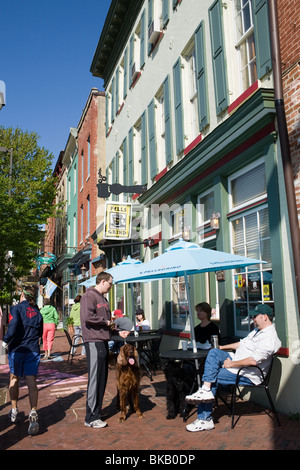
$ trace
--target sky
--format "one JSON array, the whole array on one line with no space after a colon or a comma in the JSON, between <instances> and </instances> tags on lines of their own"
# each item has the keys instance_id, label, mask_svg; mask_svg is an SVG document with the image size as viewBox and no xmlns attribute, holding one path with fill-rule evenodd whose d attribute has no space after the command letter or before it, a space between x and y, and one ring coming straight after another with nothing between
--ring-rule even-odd
<instances>
[{"instance_id":1,"label":"sky","mask_svg":"<svg viewBox=\"0 0 300 470\"><path fill-rule=\"evenodd\" d=\"M53 156L53 169L61 151L65 148L71 127L77 127L91 89L95 87L103 91L103 80L92 76L90 68L111 1L112 0L1 0L0 7L0 80L4 81L6 86L6 104L0 111L0 125L6 127L20 128L25 131L35 131L40 137L38 145L47 149Z\"/></svg>"}]
</instances>

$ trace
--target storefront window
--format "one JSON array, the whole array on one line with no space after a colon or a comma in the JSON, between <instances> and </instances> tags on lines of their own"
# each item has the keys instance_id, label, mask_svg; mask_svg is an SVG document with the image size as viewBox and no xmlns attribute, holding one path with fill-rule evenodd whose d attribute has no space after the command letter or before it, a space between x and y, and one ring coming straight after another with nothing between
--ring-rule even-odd
<instances>
[{"instance_id":1,"label":"storefront window","mask_svg":"<svg viewBox=\"0 0 300 470\"><path fill-rule=\"evenodd\" d=\"M266 196L265 176L264 165L258 165L243 174L236 175L230 182L231 194L231 208L240 207L238 213L231 217L232 252L237 255L258 259L266 262L233 271L233 282L235 317L235 335L245 336L252 329L253 325L249 312L259 303L269 303L273 308L273 293L272 270L270 242L269 217L268 206L261 203Z\"/></svg>"},{"instance_id":2,"label":"storefront window","mask_svg":"<svg viewBox=\"0 0 300 470\"><path fill-rule=\"evenodd\" d=\"M183 276L171 279L172 297L171 310L172 328L184 330L187 326L188 314L189 313L187 295L186 293L185 280Z\"/></svg>"}]
</instances>

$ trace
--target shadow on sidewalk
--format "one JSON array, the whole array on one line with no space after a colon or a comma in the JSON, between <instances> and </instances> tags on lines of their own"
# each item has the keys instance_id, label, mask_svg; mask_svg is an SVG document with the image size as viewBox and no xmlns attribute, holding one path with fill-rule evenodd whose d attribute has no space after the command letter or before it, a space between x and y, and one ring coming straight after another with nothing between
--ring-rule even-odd
<instances>
[{"instance_id":1,"label":"shadow on sidewalk","mask_svg":"<svg viewBox=\"0 0 300 470\"><path fill-rule=\"evenodd\" d=\"M60 422L65 418L67 410L71 408L73 404L84 396L84 392L76 392L67 396L58 398L52 403L42 408L38 409L39 420L40 426L39 435L46 433L50 427ZM11 428L6 432L1 435L0 450L6 450L15 445L28 436L28 430L29 422L23 411L20 414L21 420L20 424L12 426L8 416L8 414L0 416L0 429ZM8 412L10 408L10 406L8 402Z\"/></svg>"}]
</instances>

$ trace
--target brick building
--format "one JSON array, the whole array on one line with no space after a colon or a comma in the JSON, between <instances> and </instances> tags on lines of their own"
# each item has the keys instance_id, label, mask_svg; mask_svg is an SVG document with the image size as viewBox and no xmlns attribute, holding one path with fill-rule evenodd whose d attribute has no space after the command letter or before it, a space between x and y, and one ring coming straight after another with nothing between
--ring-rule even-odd
<instances>
[{"instance_id":1,"label":"brick building","mask_svg":"<svg viewBox=\"0 0 300 470\"><path fill-rule=\"evenodd\" d=\"M298 215L298 219L300 219L300 154L299 150L300 142L300 19L299 2L296 0L290 0L287 2L277 1L278 17L281 55L281 61L285 107L290 146L290 151L292 160L295 183L295 187Z\"/></svg>"}]
</instances>

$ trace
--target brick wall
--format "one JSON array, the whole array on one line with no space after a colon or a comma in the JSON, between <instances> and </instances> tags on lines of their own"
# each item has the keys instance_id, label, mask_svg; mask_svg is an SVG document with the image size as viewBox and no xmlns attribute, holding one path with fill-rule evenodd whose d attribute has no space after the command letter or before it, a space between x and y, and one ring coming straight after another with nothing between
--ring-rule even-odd
<instances>
[{"instance_id":1,"label":"brick wall","mask_svg":"<svg viewBox=\"0 0 300 470\"><path fill-rule=\"evenodd\" d=\"M281 0L277 0L278 16L281 54L283 81L283 86L286 116L290 143L290 149L294 173L296 198L298 210L298 218L300 221L300 15L299 0L291 0L285 1Z\"/></svg>"}]
</instances>

